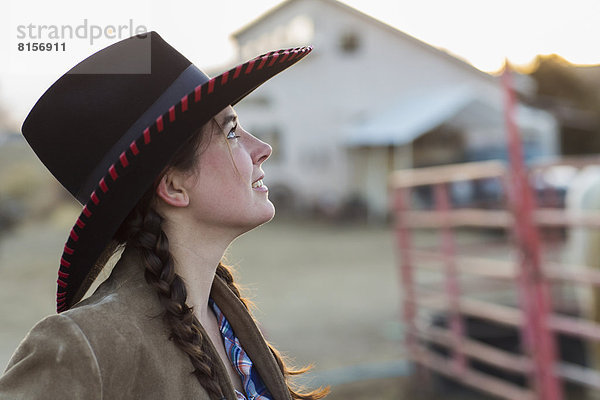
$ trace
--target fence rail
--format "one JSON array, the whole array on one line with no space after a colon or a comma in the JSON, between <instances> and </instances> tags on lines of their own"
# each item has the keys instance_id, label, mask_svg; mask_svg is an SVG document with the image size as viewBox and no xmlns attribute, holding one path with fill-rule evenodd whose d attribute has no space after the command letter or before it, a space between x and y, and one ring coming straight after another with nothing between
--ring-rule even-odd
<instances>
[{"instance_id":1,"label":"fence rail","mask_svg":"<svg viewBox=\"0 0 600 400\"><path fill-rule=\"evenodd\" d=\"M527 230L519 226L526 218L536 229L552 227L600 229L600 211L568 212L563 209L533 208L529 214L520 212L514 202L517 193L506 167L500 162L485 162L399 171L392 174L390 180L399 254L399 275L404 292L404 309L403 316L407 329L406 342L413 360L428 368L503 399L563 399L562 389L550 390L543 382L571 381L590 388L600 389L600 374L595 370L556 359L555 339L558 334L574 336L587 341L600 341L600 323L591 320L557 313L549 308L549 286L551 282L600 287L600 271L583 265L571 265L555 262L540 262L540 254L523 254L540 250L534 245L527 248L520 247ZM455 235L456 228L503 228L511 236L516 258L504 260L458 254ZM504 209L452 208L448 193L449 184L462 181L473 181L479 179L496 179L504 185L506 200ZM468 316L512 327L522 332L521 354L512 353L470 338L463 322ZM514 306L467 297L458 283L463 275L499 282L513 283L518 294ZM471 365L472 359L501 369L522 374L528 383L526 388L475 370ZM412 208L410 193L414 187L432 186L434 200L434 210L416 210ZM423 228L436 229L442 242L437 249L418 249L412 244L414 231ZM419 285L415 275L420 270L438 271L441 275L442 290L427 289L425 285ZM419 320L418 312L425 309L442 311L447 318L447 327L434 326ZM424 344L434 344L447 348L448 356L443 356L432 351ZM533 262L533 268L524 264L524 257L530 257L526 262Z\"/></svg>"}]
</instances>

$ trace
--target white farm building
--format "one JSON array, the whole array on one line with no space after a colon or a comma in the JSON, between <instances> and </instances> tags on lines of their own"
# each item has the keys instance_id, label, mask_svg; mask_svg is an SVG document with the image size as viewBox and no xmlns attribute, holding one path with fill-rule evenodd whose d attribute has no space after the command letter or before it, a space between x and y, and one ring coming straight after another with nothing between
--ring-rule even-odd
<instances>
[{"instance_id":1,"label":"white farm building","mask_svg":"<svg viewBox=\"0 0 600 400\"><path fill-rule=\"evenodd\" d=\"M505 144L500 80L443 51L433 47L335 0L287 0L233 35L238 47L238 62L270 50L309 44L315 47L312 54L283 74L274 78L236 106L241 122L250 132L273 145L273 157L265 165L265 183L269 186L272 197L283 208L309 209L315 207L335 212L351 199L360 198L368 207L369 216L385 216L388 208L387 174L394 169L503 157ZM559 153L558 128L555 119L547 112L520 105L518 115L528 157L553 155Z\"/></svg>"}]
</instances>

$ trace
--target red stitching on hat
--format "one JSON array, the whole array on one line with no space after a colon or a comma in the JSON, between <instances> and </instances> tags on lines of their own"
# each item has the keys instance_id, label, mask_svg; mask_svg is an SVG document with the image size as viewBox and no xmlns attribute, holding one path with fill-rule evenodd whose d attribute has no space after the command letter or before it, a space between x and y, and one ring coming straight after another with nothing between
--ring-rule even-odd
<instances>
[{"instance_id":1,"label":"red stitching on hat","mask_svg":"<svg viewBox=\"0 0 600 400\"><path fill-rule=\"evenodd\" d=\"M61 306L57 307L57 313L60 313L66 309L66 304L62 304Z\"/></svg>"},{"instance_id":2,"label":"red stitching on hat","mask_svg":"<svg viewBox=\"0 0 600 400\"><path fill-rule=\"evenodd\" d=\"M79 237L75 231L74 232L74 228L73 228L70 233L71 240L72 238L74 241L78 241Z\"/></svg>"},{"instance_id":3,"label":"red stitching on hat","mask_svg":"<svg viewBox=\"0 0 600 400\"><path fill-rule=\"evenodd\" d=\"M273 54L273 58L272 59L269 63L268 65L269 67L273 65L279 56L279 53L275 53L277 54Z\"/></svg>"},{"instance_id":4,"label":"red stitching on hat","mask_svg":"<svg viewBox=\"0 0 600 400\"><path fill-rule=\"evenodd\" d=\"M64 249L64 253L69 254L67 255L71 255L75 252L74 251L73 249L69 247L65 244Z\"/></svg>"},{"instance_id":5,"label":"red stitching on hat","mask_svg":"<svg viewBox=\"0 0 600 400\"><path fill-rule=\"evenodd\" d=\"M57 284L62 287L65 288L68 286L66 282L62 281L61 279L57 279Z\"/></svg>"},{"instance_id":6,"label":"red stitching on hat","mask_svg":"<svg viewBox=\"0 0 600 400\"><path fill-rule=\"evenodd\" d=\"M295 57L299 55L299 53L298 49L295 49L291 54L291 55L288 60L289 61L290 61L295 58Z\"/></svg>"},{"instance_id":7,"label":"red stitching on hat","mask_svg":"<svg viewBox=\"0 0 600 400\"><path fill-rule=\"evenodd\" d=\"M212 93L214 89L215 78L213 78L209 80L208 85L208 89L207 93Z\"/></svg>"},{"instance_id":8,"label":"red stitching on hat","mask_svg":"<svg viewBox=\"0 0 600 400\"><path fill-rule=\"evenodd\" d=\"M108 188L105 182L104 176L103 178L101 178L99 185L102 191L105 193L108 191Z\"/></svg>"},{"instance_id":9,"label":"red stitching on hat","mask_svg":"<svg viewBox=\"0 0 600 400\"><path fill-rule=\"evenodd\" d=\"M146 144L150 143L150 133L149 128L146 128L143 133L144 139L144 143Z\"/></svg>"},{"instance_id":10,"label":"red stitching on hat","mask_svg":"<svg viewBox=\"0 0 600 400\"><path fill-rule=\"evenodd\" d=\"M163 119L162 115L156 119L156 123L158 132L162 132L163 130Z\"/></svg>"},{"instance_id":11,"label":"red stitching on hat","mask_svg":"<svg viewBox=\"0 0 600 400\"><path fill-rule=\"evenodd\" d=\"M126 154L125 152L122 152L119 157L121 164L123 167L127 167L129 164L127 159Z\"/></svg>"},{"instance_id":12,"label":"red stitching on hat","mask_svg":"<svg viewBox=\"0 0 600 400\"><path fill-rule=\"evenodd\" d=\"M62 257L61 257L60 261L60 265L61 265L68 268L69 266L70 268L71 263L67 261Z\"/></svg>"},{"instance_id":13,"label":"red stitching on hat","mask_svg":"<svg viewBox=\"0 0 600 400\"><path fill-rule=\"evenodd\" d=\"M279 62L281 63L285 61L289 55L290 54L289 51L285 51L282 58Z\"/></svg>"},{"instance_id":14,"label":"red stitching on hat","mask_svg":"<svg viewBox=\"0 0 600 400\"><path fill-rule=\"evenodd\" d=\"M263 58L262 56L262 60L261 62L257 68L257 70L258 70L262 69L264 65L268 59L268 56L264 56Z\"/></svg>"},{"instance_id":15,"label":"red stitching on hat","mask_svg":"<svg viewBox=\"0 0 600 400\"><path fill-rule=\"evenodd\" d=\"M129 146L133 154L136 155L139 153L139 150L135 141L135 139Z\"/></svg>"},{"instance_id":16,"label":"red stitching on hat","mask_svg":"<svg viewBox=\"0 0 600 400\"><path fill-rule=\"evenodd\" d=\"M229 71L226 71L223 75L221 81L221 85L225 85L227 83L229 74Z\"/></svg>"},{"instance_id":17,"label":"red stitching on hat","mask_svg":"<svg viewBox=\"0 0 600 400\"><path fill-rule=\"evenodd\" d=\"M64 298L66 296L66 292L57 292L57 299L60 298Z\"/></svg>"},{"instance_id":18,"label":"red stitching on hat","mask_svg":"<svg viewBox=\"0 0 600 400\"><path fill-rule=\"evenodd\" d=\"M59 306L63 304L61 303L63 303L67 300L64 298L57 298L56 302Z\"/></svg>"},{"instance_id":19,"label":"red stitching on hat","mask_svg":"<svg viewBox=\"0 0 600 400\"><path fill-rule=\"evenodd\" d=\"M90 197L91 199L94 203L94 204L98 205L99 203L99 198L97 196L95 191L93 192L92 193Z\"/></svg>"},{"instance_id":20,"label":"red stitching on hat","mask_svg":"<svg viewBox=\"0 0 600 400\"><path fill-rule=\"evenodd\" d=\"M172 105L169 109L169 121L172 122L175 120L175 107L173 106Z\"/></svg>"},{"instance_id":21,"label":"red stitching on hat","mask_svg":"<svg viewBox=\"0 0 600 400\"><path fill-rule=\"evenodd\" d=\"M116 171L115 166L113 163L109 168L109 170L108 170L114 182L118 177L118 175Z\"/></svg>"},{"instance_id":22,"label":"red stitching on hat","mask_svg":"<svg viewBox=\"0 0 600 400\"><path fill-rule=\"evenodd\" d=\"M76 222L76 224L79 228L83 229L85 227L85 223L82 222L80 218L78 218Z\"/></svg>"},{"instance_id":23,"label":"red stitching on hat","mask_svg":"<svg viewBox=\"0 0 600 400\"><path fill-rule=\"evenodd\" d=\"M181 100L181 106L182 112L183 112L187 111L188 107L188 97L186 94Z\"/></svg>"},{"instance_id":24,"label":"red stitching on hat","mask_svg":"<svg viewBox=\"0 0 600 400\"><path fill-rule=\"evenodd\" d=\"M198 85L195 89L194 91L195 95L195 102L197 102L201 100L201 85Z\"/></svg>"},{"instance_id":25,"label":"red stitching on hat","mask_svg":"<svg viewBox=\"0 0 600 400\"><path fill-rule=\"evenodd\" d=\"M236 79L239 75L241 71L243 65L238 65L234 73L233 79Z\"/></svg>"},{"instance_id":26,"label":"red stitching on hat","mask_svg":"<svg viewBox=\"0 0 600 400\"><path fill-rule=\"evenodd\" d=\"M58 275L59 277L67 279L69 276L69 274L59 270L58 273Z\"/></svg>"},{"instance_id":27,"label":"red stitching on hat","mask_svg":"<svg viewBox=\"0 0 600 400\"><path fill-rule=\"evenodd\" d=\"M250 62L249 60L248 66L245 73L248 74L251 72L255 63L255 60L251 60Z\"/></svg>"},{"instance_id":28,"label":"red stitching on hat","mask_svg":"<svg viewBox=\"0 0 600 400\"><path fill-rule=\"evenodd\" d=\"M89 218L92 214L87 207L87 205L85 205L82 211L85 216Z\"/></svg>"}]
</instances>

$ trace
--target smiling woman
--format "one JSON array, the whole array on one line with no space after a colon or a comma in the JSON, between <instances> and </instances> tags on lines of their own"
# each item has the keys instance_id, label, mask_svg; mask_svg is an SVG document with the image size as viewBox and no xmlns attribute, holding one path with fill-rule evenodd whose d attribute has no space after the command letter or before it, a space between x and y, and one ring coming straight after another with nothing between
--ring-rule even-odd
<instances>
[{"instance_id":1,"label":"smiling woman","mask_svg":"<svg viewBox=\"0 0 600 400\"><path fill-rule=\"evenodd\" d=\"M67 239L60 262L56 300L58 315L50 316L35 326L17 349L0 381L0 399L70 398L75 399L318 399L327 395L327 389L305 391L295 388L289 377L306 371L290 369L276 350L269 345L258 328L227 267L220 260L234 238L272 219L274 214L261 166L270 156L272 148L243 129L232 106L264 82L306 56L311 48L298 48L269 52L210 79L154 32L121 41L87 58L58 80L36 103L22 127L24 136L45 165L84 206ZM123 253L108 279L88 298L81 300L109 258L122 249ZM116 68L122 71L140 62L130 55L148 48L152 74L110 73ZM100 72L105 65L110 71Z\"/></svg>"}]
</instances>

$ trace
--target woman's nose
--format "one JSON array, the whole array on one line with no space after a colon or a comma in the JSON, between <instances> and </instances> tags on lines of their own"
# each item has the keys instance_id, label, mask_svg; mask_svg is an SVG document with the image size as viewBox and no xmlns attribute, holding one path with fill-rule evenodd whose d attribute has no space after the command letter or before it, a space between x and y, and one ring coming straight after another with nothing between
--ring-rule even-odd
<instances>
[{"instance_id":1,"label":"woman's nose","mask_svg":"<svg viewBox=\"0 0 600 400\"><path fill-rule=\"evenodd\" d=\"M255 143L255 148L253 152L253 156L252 158L254 163L259 165L268 159L272 152L272 147L268 143L264 142L257 138L253 136Z\"/></svg>"}]
</instances>

